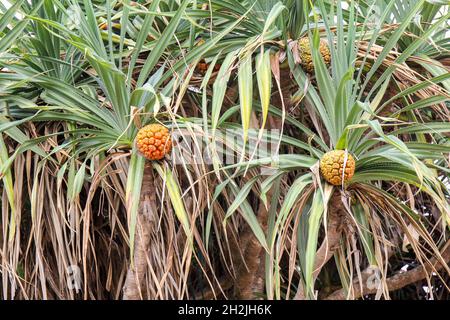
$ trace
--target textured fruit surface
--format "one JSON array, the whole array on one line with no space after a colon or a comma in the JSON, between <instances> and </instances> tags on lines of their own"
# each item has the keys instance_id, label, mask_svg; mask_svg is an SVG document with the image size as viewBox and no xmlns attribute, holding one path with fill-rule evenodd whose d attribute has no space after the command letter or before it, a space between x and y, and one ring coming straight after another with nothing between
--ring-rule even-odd
<instances>
[{"instance_id":1,"label":"textured fruit surface","mask_svg":"<svg viewBox=\"0 0 450 320\"><path fill-rule=\"evenodd\" d=\"M159 160L163 158L166 154L170 152L172 146L172 142L170 137L169 130L165 126L158 124L150 124L140 129L136 137L136 144L138 149L142 154L145 158L152 160Z\"/></svg>"},{"instance_id":2,"label":"textured fruit surface","mask_svg":"<svg viewBox=\"0 0 450 320\"><path fill-rule=\"evenodd\" d=\"M346 153L344 150L334 150L324 154L324 155L320 161L320 169L321 173L326 180L333 185L342 185L342 178L344 178L344 183L348 182L352 177L354 173L355 169L355 161L353 157L348 152L346 162L345 161ZM345 170L344 169L344 161L345 163Z\"/></svg>"},{"instance_id":3,"label":"textured fruit surface","mask_svg":"<svg viewBox=\"0 0 450 320\"><path fill-rule=\"evenodd\" d=\"M209 63L205 63L207 62L203 59L197 64L196 69L196 71L202 75L205 75L209 67ZM217 63L214 65L213 72L217 72L220 69L221 65Z\"/></svg>"},{"instance_id":4,"label":"textured fruit surface","mask_svg":"<svg viewBox=\"0 0 450 320\"><path fill-rule=\"evenodd\" d=\"M209 67L209 63L206 62L205 59L201 59L196 66L195 70L202 75L205 75ZM197 42L195 46L198 47L204 44L205 44L206 41L204 39L200 38ZM215 72L219 70L220 68L220 64L216 63L213 70Z\"/></svg>"},{"instance_id":5,"label":"textured fruit surface","mask_svg":"<svg viewBox=\"0 0 450 320\"><path fill-rule=\"evenodd\" d=\"M310 41L308 37L304 37L298 40L299 55L301 60L301 64L305 71L311 74L314 70L313 60L311 52L311 46ZM331 61L331 56L329 48L326 40L322 39L321 38L319 46L319 50L323 58L326 65L329 65Z\"/></svg>"}]
</instances>

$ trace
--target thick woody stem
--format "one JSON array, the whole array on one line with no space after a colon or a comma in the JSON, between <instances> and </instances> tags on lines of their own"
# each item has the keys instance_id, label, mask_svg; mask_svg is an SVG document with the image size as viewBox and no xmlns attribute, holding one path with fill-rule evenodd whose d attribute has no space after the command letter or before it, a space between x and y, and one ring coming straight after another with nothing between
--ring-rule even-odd
<instances>
[{"instance_id":1,"label":"thick woody stem","mask_svg":"<svg viewBox=\"0 0 450 320\"><path fill-rule=\"evenodd\" d=\"M157 220L156 197L156 193L154 187L154 181L151 163L146 163L143 177L138 215L137 220L135 239L135 245L133 258L134 264L129 266L123 290L123 300L132 300L145 299L145 288L144 286L147 267L148 256L151 236Z\"/></svg>"},{"instance_id":2,"label":"thick woody stem","mask_svg":"<svg viewBox=\"0 0 450 320\"><path fill-rule=\"evenodd\" d=\"M345 208L342 202L340 190L335 190L328 204L328 215L327 234L316 254L315 259L315 266L313 274L313 278L316 279L325 264L331 259L339 245L343 229L343 223L345 215ZM293 299L296 300L303 300L305 297L303 286L299 285L297 292Z\"/></svg>"},{"instance_id":3,"label":"thick woody stem","mask_svg":"<svg viewBox=\"0 0 450 320\"><path fill-rule=\"evenodd\" d=\"M264 283L265 251L249 227L247 225L247 230L243 237L241 242L244 246L243 256L245 260L240 266L238 270L238 276L235 285L235 294L237 298L246 300L255 299L256 295L264 291ZM258 221L265 231L267 224L268 212L263 203L261 202L259 206L258 215Z\"/></svg>"},{"instance_id":4,"label":"thick woody stem","mask_svg":"<svg viewBox=\"0 0 450 320\"><path fill-rule=\"evenodd\" d=\"M265 250L248 227L246 232L242 238L243 250L245 262L241 264L238 270L238 277L235 286L235 294L240 299L254 299L257 294L263 292L265 283ZM278 63L271 63L272 72L276 80L279 93L272 98L272 104L286 108L290 107L291 103L291 87L292 81L289 76L289 72L285 70L281 78ZM263 203L260 201L257 218L259 223L265 232L267 228L268 218L268 212ZM283 124L279 118L275 117L268 117L267 129L275 128L280 130L283 128ZM254 128L259 128L260 124L256 117L253 117L251 125ZM272 194L272 190L268 190L267 195L269 200Z\"/></svg>"},{"instance_id":5,"label":"thick woody stem","mask_svg":"<svg viewBox=\"0 0 450 320\"><path fill-rule=\"evenodd\" d=\"M315 269L313 275L315 279L318 276L322 268L330 259L334 254L336 250L339 246L342 233L343 229L343 223L345 215L345 208L342 201L340 192L337 189L332 196L329 203L328 214L328 222L327 233L326 237L322 243L316 254Z\"/></svg>"},{"instance_id":6,"label":"thick woody stem","mask_svg":"<svg viewBox=\"0 0 450 320\"><path fill-rule=\"evenodd\" d=\"M386 285L389 291L394 291L402 288L407 285L415 283L426 278L431 272L440 270L444 268L443 264L433 257L428 265L424 266L422 265L406 272L393 275L386 280ZM375 294L379 288L371 286L369 289L367 279L372 273L366 270L362 274L362 285L356 278L353 282L353 291L352 298L357 299L364 295ZM347 292L343 289L339 289L326 298L328 300L343 300L347 299ZM441 254L442 258L447 265L450 261L450 239L445 246Z\"/></svg>"}]
</instances>

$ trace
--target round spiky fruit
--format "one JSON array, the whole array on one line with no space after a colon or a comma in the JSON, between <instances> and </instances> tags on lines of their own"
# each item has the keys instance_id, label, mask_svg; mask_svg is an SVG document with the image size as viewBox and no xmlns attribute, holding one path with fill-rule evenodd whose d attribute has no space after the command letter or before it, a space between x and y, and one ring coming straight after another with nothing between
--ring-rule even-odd
<instances>
[{"instance_id":1,"label":"round spiky fruit","mask_svg":"<svg viewBox=\"0 0 450 320\"><path fill-rule=\"evenodd\" d=\"M303 37L298 40L299 53L301 61L301 65L307 73L312 73L314 70L313 59L311 49L311 45L309 37ZM326 40L320 38L319 50L323 58L326 65L328 66L331 61L331 56L329 48Z\"/></svg>"},{"instance_id":2,"label":"round spiky fruit","mask_svg":"<svg viewBox=\"0 0 450 320\"><path fill-rule=\"evenodd\" d=\"M136 137L136 145L140 153L146 158L150 160L159 160L163 158L166 154L170 152L172 146L172 142L170 137L169 130L164 126L160 124L150 124L140 129Z\"/></svg>"},{"instance_id":3,"label":"round spiky fruit","mask_svg":"<svg viewBox=\"0 0 450 320\"><path fill-rule=\"evenodd\" d=\"M352 177L354 173L355 169L355 160L351 154L347 153L343 150L334 150L329 152L325 153L320 161L320 170L322 174L326 181L333 185L342 185L342 178L344 179L344 183L347 183Z\"/></svg>"}]
</instances>

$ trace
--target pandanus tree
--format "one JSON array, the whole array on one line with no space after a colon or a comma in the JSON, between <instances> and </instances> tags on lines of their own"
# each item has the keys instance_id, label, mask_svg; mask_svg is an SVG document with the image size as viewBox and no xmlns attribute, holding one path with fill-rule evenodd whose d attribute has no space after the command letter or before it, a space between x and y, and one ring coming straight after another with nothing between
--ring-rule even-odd
<instances>
[{"instance_id":1,"label":"pandanus tree","mask_svg":"<svg viewBox=\"0 0 450 320\"><path fill-rule=\"evenodd\" d=\"M421 0L359 1L186 1L115 1L35 0L0 4L1 130L0 157L2 185L1 294L3 298L165 299L190 298L355 299L363 297L390 298L394 291L411 284L437 283L430 295L445 294L450 270L448 179L450 74L449 9L445 3ZM412 270L399 271L407 260ZM66 285L75 278L76 287Z\"/></svg>"}]
</instances>

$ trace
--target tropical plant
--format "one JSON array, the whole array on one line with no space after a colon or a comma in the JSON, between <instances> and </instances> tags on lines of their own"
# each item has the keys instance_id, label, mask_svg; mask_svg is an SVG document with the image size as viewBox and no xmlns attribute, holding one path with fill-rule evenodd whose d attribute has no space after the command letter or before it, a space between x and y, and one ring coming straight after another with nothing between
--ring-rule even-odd
<instances>
[{"instance_id":1,"label":"tropical plant","mask_svg":"<svg viewBox=\"0 0 450 320\"><path fill-rule=\"evenodd\" d=\"M447 2L419 0L317 1L271 0L155 0L149 1L109 0L21 0L0 2L0 88L1 118L0 163L2 198L1 242L1 297L8 299L167 299L258 298L275 299L448 298L450 249L449 162L450 71L449 8Z\"/></svg>"}]
</instances>

